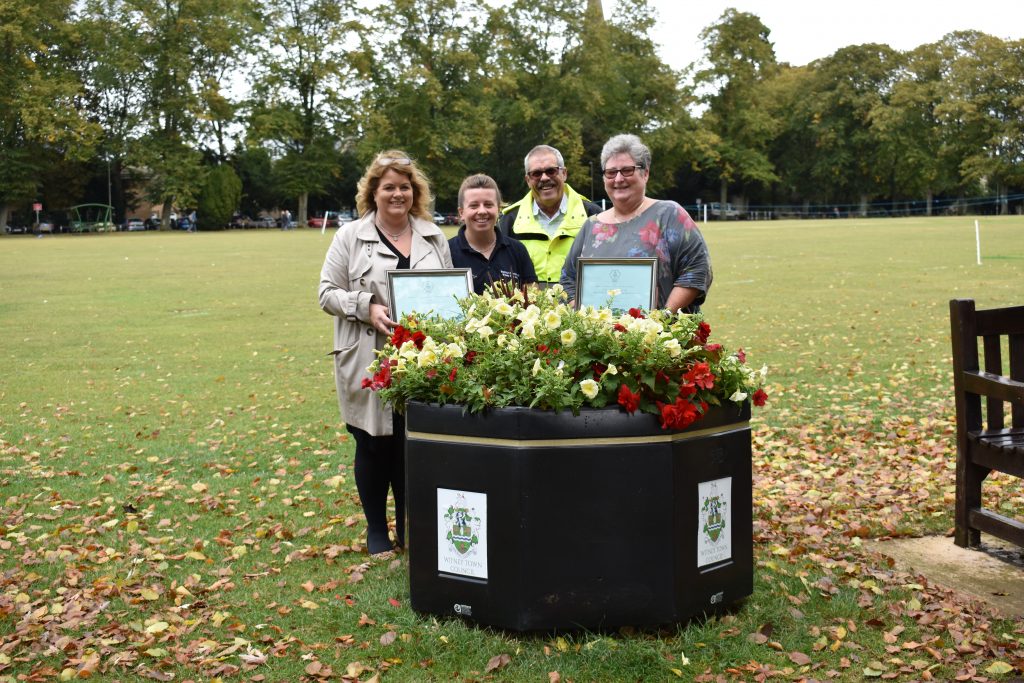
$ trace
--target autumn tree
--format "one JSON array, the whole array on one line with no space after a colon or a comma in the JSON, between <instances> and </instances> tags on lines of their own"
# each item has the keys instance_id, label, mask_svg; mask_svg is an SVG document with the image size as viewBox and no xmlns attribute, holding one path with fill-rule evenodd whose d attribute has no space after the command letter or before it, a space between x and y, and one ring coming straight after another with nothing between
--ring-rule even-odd
<instances>
[{"instance_id":1,"label":"autumn tree","mask_svg":"<svg viewBox=\"0 0 1024 683\"><path fill-rule=\"evenodd\" d=\"M0 0L0 87L0 234L4 234L9 214L13 207L37 197L37 191L57 167L71 171L70 164L79 163L91 154L97 135L97 128L82 115L82 89L75 70L79 40L74 28L71 0L41 0L32 4L13 0Z\"/></svg>"},{"instance_id":2,"label":"autumn tree","mask_svg":"<svg viewBox=\"0 0 1024 683\"><path fill-rule=\"evenodd\" d=\"M705 169L718 178L721 203L727 202L729 187L735 184L743 185L749 183L767 185L778 180L767 151L776 133L777 124L766 105L763 83L774 75L778 69L773 46L769 39L770 31L756 15L729 8L723 13L718 22L704 29L700 35L706 50L706 65L695 73L695 83L702 92L702 100L707 108L702 118L702 125L719 139L712 158L707 160Z\"/></svg>"}]
</instances>

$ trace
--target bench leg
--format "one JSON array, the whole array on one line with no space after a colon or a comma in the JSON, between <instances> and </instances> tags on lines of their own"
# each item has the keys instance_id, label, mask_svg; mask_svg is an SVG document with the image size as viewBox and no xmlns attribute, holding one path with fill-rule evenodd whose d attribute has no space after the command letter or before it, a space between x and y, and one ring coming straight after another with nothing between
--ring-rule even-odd
<instances>
[{"instance_id":1,"label":"bench leg","mask_svg":"<svg viewBox=\"0 0 1024 683\"><path fill-rule=\"evenodd\" d=\"M978 529L971 528L969 522L969 515L971 510L978 510L981 506L981 486L989 471L988 469L971 463L962 450L958 448L956 475L955 528L955 545L962 547L977 546L980 542L980 533Z\"/></svg>"}]
</instances>

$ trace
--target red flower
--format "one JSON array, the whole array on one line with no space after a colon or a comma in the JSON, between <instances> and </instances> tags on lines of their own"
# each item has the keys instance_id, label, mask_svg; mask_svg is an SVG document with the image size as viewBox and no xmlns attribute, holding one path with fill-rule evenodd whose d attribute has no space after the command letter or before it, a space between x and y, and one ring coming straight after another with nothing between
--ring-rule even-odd
<instances>
[{"instance_id":1,"label":"red flower","mask_svg":"<svg viewBox=\"0 0 1024 683\"><path fill-rule=\"evenodd\" d=\"M660 240L661 234L660 230L656 222L651 221L638 232L642 242L652 247L656 246Z\"/></svg>"},{"instance_id":2,"label":"red flower","mask_svg":"<svg viewBox=\"0 0 1024 683\"><path fill-rule=\"evenodd\" d=\"M711 372L708 363L704 362L698 362L684 375L684 379L688 382L692 382L698 387L709 390L713 388L715 377Z\"/></svg>"},{"instance_id":3,"label":"red flower","mask_svg":"<svg viewBox=\"0 0 1024 683\"><path fill-rule=\"evenodd\" d=\"M366 379L362 380L362 388L369 388L375 391L390 387L392 382L391 367L391 363L383 365L373 376L372 380Z\"/></svg>"},{"instance_id":4,"label":"red flower","mask_svg":"<svg viewBox=\"0 0 1024 683\"><path fill-rule=\"evenodd\" d=\"M620 385L617 396L617 401L630 415L638 409L640 402L640 393L634 394L625 383Z\"/></svg>"},{"instance_id":5,"label":"red flower","mask_svg":"<svg viewBox=\"0 0 1024 683\"><path fill-rule=\"evenodd\" d=\"M415 345L417 349L422 350L423 346L426 336L422 331L418 330L412 334L411 338Z\"/></svg>"},{"instance_id":6,"label":"red flower","mask_svg":"<svg viewBox=\"0 0 1024 683\"><path fill-rule=\"evenodd\" d=\"M389 340L390 344L396 348L400 348L404 342L412 339L412 336L408 330L400 325L396 327Z\"/></svg>"},{"instance_id":7,"label":"red flower","mask_svg":"<svg viewBox=\"0 0 1024 683\"><path fill-rule=\"evenodd\" d=\"M438 373L436 369L434 368L430 368L425 374L428 379L432 379L436 377Z\"/></svg>"},{"instance_id":8,"label":"red flower","mask_svg":"<svg viewBox=\"0 0 1024 683\"><path fill-rule=\"evenodd\" d=\"M370 378L364 378L363 377L361 386L363 389L372 388L372 382Z\"/></svg>"},{"instance_id":9,"label":"red flower","mask_svg":"<svg viewBox=\"0 0 1024 683\"><path fill-rule=\"evenodd\" d=\"M641 319L645 318L645 317L641 309L637 308L630 308L627 313L632 317L636 319Z\"/></svg>"},{"instance_id":10,"label":"red flower","mask_svg":"<svg viewBox=\"0 0 1024 683\"><path fill-rule=\"evenodd\" d=\"M614 323L613 330L617 332L623 333L627 332L627 329L622 325L618 323Z\"/></svg>"},{"instance_id":11,"label":"red flower","mask_svg":"<svg viewBox=\"0 0 1024 683\"><path fill-rule=\"evenodd\" d=\"M655 382L657 383L659 382L668 384L671 380L671 379L668 375L661 370L657 370L655 376Z\"/></svg>"},{"instance_id":12,"label":"red flower","mask_svg":"<svg viewBox=\"0 0 1024 683\"><path fill-rule=\"evenodd\" d=\"M467 365L471 365L474 361L477 355L477 351L471 350L466 353L464 357L464 363Z\"/></svg>"},{"instance_id":13,"label":"red flower","mask_svg":"<svg viewBox=\"0 0 1024 683\"><path fill-rule=\"evenodd\" d=\"M721 344L713 343L705 345L705 350L710 353L720 352L722 348Z\"/></svg>"},{"instance_id":14,"label":"red flower","mask_svg":"<svg viewBox=\"0 0 1024 683\"><path fill-rule=\"evenodd\" d=\"M546 353L549 349L548 345L542 344L538 344L536 348L536 350L540 353Z\"/></svg>"},{"instance_id":15,"label":"red flower","mask_svg":"<svg viewBox=\"0 0 1024 683\"><path fill-rule=\"evenodd\" d=\"M757 389L754 394L752 398L754 405L759 407L764 405L766 401L768 396L766 392L762 389Z\"/></svg>"},{"instance_id":16,"label":"red flower","mask_svg":"<svg viewBox=\"0 0 1024 683\"><path fill-rule=\"evenodd\" d=\"M736 353L736 355L739 360L741 364L746 362L746 356L744 350L741 348L739 348Z\"/></svg>"},{"instance_id":17,"label":"red flower","mask_svg":"<svg viewBox=\"0 0 1024 683\"><path fill-rule=\"evenodd\" d=\"M449 381L454 381L457 375L457 367L453 367L449 375Z\"/></svg>"},{"instance_id":18,"label":"red flower","mask_svg":"<svg viewBox=\"0 0 1024 683\"><path fill-rule=\"evenodd\" d=\"M599 380L601 376L606 371L608 366L602 363L598 362L593 362L591 365L593 372L595 380Z\"/></svg>"},{"instance_id":19,"label":"red flower","mask_svg":"<svg viewBox=\"0 0 1024 683\"><path fill-rule=\"evenodd\" d=\"M699 323L698 329L695 333L695 337L701 346L706 343L711 331L710 325L703 321Z\"/></svg>"},{"instance_id":20,"label":"red flower","mask_svg":"<svg viewBox=\"0 0 1024 683\"><path fill-rule=\"evenodd\" d=\"M696 406L688 401L679 398L672 404L665 404L656 402L661 414L662 429L674 429L679 430L684 429L697 420L701 415Z\"/></svg>"},{"instance_id":21,"label":"red flower","mask_svg":"<svg viewBox=\"0 0 1024 683\"><path fill-rule=\"evenodd\" d=\"M680 384L678 396L681 398L688 398L695 395L697 391L696 385L689 383L684 382Z\"/></svg>"}]
</instances>

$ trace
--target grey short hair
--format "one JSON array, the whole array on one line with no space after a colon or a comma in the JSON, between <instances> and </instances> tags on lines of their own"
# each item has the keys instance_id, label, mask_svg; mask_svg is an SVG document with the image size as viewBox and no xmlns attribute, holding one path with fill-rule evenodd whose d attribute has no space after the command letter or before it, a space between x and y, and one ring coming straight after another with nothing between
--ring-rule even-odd
<instances>
[{"instance_id":1,"label":"grey short hair","mask_svg":"<svg viewBox=\"0 0 1024 683\"><path fill-rule=\"evenodd\" d=\"M636 164L640 165L649 172L652 158L650 150L636 135L628 134L618 134L609 139L602 148L600 158L602 171L605 167L609 158L618 154L628 154Z\"/></svg>"},{"instance_id":2,"label":"grey short hair","mask_svg":"<svg viewBox=\"0 0 1024 683\"><path fill-rule=\"evenodd\" d=\"M551 146L542 144L543 145L537 145L528 152L524 159L524 172L528 173L530 169L529 166L529 161L532 156L544 152L550 153L554 155L559 168L564 168L565 166L564 159L559 150Z\"/></svg>"}]
</instances>

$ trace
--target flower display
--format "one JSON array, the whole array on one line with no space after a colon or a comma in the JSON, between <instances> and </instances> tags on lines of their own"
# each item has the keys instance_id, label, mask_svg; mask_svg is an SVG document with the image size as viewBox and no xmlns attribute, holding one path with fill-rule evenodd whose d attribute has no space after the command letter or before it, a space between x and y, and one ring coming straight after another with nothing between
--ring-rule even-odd
<instances>
[{"instance_id":1,"label":"flower display","mask_svg":"<svg viewBox=\"0 0 1024 683\"><path fill-rule=\"evenodd\" d=\"M584 406L599 408L617 405L628 413L647 412L659 416L664 429L683 429L701 418L710 406L745 403L763 406L768 397L764 387L768 368L751 368L742 349L729 353L721 344L708 342L711 328L700 314L675 314L666 310L614 312L609 308L585 306L578 310L568 305L562 287L516 289L498 282L481 295L471 294L458 302L464 316L458 319L404 317L369 369L363 388L379 392L381 400L401 409L407 401L464 405L471 412L510 406L578 412Z\"/></svg>"}]
</instances>

